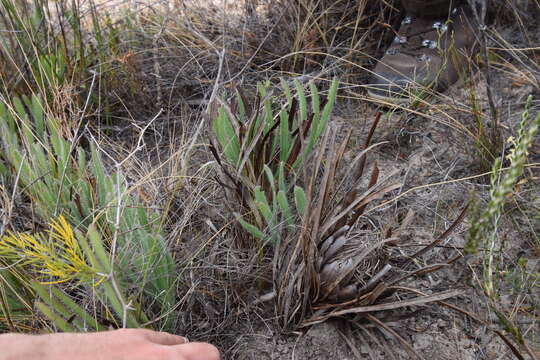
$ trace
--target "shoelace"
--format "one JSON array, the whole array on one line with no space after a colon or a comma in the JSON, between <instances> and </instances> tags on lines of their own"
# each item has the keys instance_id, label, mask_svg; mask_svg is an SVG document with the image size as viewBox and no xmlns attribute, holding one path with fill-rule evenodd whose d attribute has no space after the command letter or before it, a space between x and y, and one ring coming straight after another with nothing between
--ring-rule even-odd
<instances>
[{"instance_id":1,"label":"shoelace","mask_svg":"<svg viewBox=\"0 0 540 360\"><path fill-rule=\"evenodd\" d=\"M436 31L442 34L448 30L448 25L441 21L435 21L430 28L411 34L406 33L409 29L405 32L405 36L397 36L394 40L400 47L400 52L414 57L418 57L417 51L424 48L435 49L437 46L437 42L432 40L426 39L421 36ZM402 21L402 25L410 25L413 21L411 17L407 17ZM426 60L427 58L424 53L420 60Z\"/></svg>"}]
</instances>

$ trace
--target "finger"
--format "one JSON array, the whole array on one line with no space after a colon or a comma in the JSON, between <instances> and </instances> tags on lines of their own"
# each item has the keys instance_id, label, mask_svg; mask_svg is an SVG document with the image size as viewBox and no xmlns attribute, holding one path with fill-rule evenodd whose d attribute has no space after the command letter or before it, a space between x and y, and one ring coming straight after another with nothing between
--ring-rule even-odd
<instances>
[{"instance_id":1,"label":"finger","mask_svg":"<svg viewBox=\"0 0 540 360\"><path fill-rule=\"evenodd\" d=\"M163 345L171 346L185 344L189 342L187 338L177 335L172 334L165 332L158 332L149 330L145 332L144 337L151 342L156 344Z\"/></svg>"},{"instance_id":2,"label":"finger","mask_svg":"<svg viewBox=\"0 0 540 360\"><path fill-rule=\"evenodd\" d=\"M220 358L219 350L214 346L210 344L204 343L198 343L194 342L181 345L174 346L177 353L181 359L190 360L219 360Z\"/></svg>"}]
</instances>

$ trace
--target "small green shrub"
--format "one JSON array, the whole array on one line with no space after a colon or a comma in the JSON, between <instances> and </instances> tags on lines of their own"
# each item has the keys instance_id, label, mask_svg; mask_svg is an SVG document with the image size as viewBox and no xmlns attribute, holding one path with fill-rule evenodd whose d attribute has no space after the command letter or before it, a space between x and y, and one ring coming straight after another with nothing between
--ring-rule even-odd
<instances>
[{"instance_id":1,"label":"small green shrub","mask_svg":"<svg viewBox=\"0 0 540 360\"><path fill-rule=\"evenodd\" d=\"M89 153L76 143L77 139L70 136L72 130L64 128L54 115L47 113L38 96L0 102L0 130L3 134L0 159L5 163L9 173L17 175L17 185L30 200L40 218L46 222L62 215L80 231L87 231L93 227L113 256L114 266L118 266L119 281L135 285L130 298L153 305L160 314L165 314L173 304L175 294L173 261L159 224L160 213L143 202L128 185L118 166L113 173L107 170L96 147L92 145Z\"/></svg>"},{"instance_id":2,"label":"small green shrub","mask_svg":"<svg viewBox=\"0 0 540 360\"><path fill-rule=\"evenodd\" d=\"M260 240L269 240L275 244L279 241L279 229L282 224L292 225L294 215L303 214L306 202L304 190L297 183L297 178L309 159L317 142L325 131L336 98L338 82L334 80L330 87L327 99L322 104L317 88L311 83L309 97L312 105L308 105L308 96L300 83L295 81L296 98L286 83L281 82L287 103L282 104L280 98L268 94L268 85L258 84L258 96L253 107L240 91L237 91L236 102L230 107L222 106L212 126L223 157L223 160L213 145L212 151L224 174L222 180L242 204L246 214L235 214L239 222L251 235ZM295 210L290 207L289 200L292 194L294 198Z\"/></svg>"}]
</instances>

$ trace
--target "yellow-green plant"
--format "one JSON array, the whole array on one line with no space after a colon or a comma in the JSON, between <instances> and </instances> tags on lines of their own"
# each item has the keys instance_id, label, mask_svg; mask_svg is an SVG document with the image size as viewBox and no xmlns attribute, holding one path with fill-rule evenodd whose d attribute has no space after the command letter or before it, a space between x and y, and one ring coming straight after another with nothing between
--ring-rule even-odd
<instances>
[{"instance_id":1,"label":"yellow-green plant","mask_svg":"<svg viewBox=\"0 0 540 360\"><path fill-rule=\"evenodd\" d=\"M89 227L87 236L78 231L75 233L62 215L56 220L51 221L51 229L45 233L28 234L24 233L11 233L0 239L0 261L25 275L25 280L31 287L40 300L36 304L38 309L58 326L62 331L101 330L106 328L99 322L106 319L110 322L120 321L117 326L137 327L149 320L141 310L135 298L128 299L122 286L122 280L118 273L118 267L114 265L114 260L103 244L103 240L93 225ZM93 316L67 294L59 285L63 283L68 291L75 287L93 294L103 308L101 318Z\"/></svg>"},{"instance_id":2,"label":"yellow-green plant","mask_svg":"<svg viewBox=\"0 0 540 360\"><path fill-rule=\"evenodd\" d=\"M0 99L0 129L2 136L0 159L5 165L6 173L11 175L13 180L31 201L39 217L44 221L63 215L68 222L85 231L94 223L105 244L116 254L114 266L119 266L122 280L135 285L135 295L143 302L145 298L161 314L167 313L172 305L175 295L173 260L159 225L160 213L147 205L135 194L119 171L109 172L105 167L97 148L92 144L89 152L77 144L77 138L72 137L72 129L66 128L43 104L38 96L28 98Z\"/></svg>"},{"instance_id":3,"label":"yellow-green plant","mask_svg":"<svg viewBox=\"0 0 540 360\"><path fill-rule=\"evenodd\" d=\"M90 282L94 281L98 278L105 278L104 274L98 275L96 270L86 260L71 227L62 215L56 220L51 221L51 229L45 233L28 234L24 233L9 233L0 239L0 257L5 261L28 269L32 274L36 274L36 279L45 284L53 284L71 281Z\"/></svg>"}]
</instances>

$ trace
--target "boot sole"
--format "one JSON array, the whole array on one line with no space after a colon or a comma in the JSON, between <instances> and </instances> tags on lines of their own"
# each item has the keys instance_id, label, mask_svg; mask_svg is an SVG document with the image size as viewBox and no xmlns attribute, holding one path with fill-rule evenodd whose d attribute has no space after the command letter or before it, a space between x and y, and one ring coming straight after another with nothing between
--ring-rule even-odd
<instances>
[{"instance_id":1,"label":"boot sole","mask_svg":"<svg viewBox=\"0 0 540 360\"><path fill-rule=\"evenodd\" d=\"M411 104L416 101L420 100L424 100L430 97L429 91L424 92L422 96L416 95L398 97L386 96L375 93L368 90L367 93L368 97L372 99L380 102L385 104L389 106L401 106Z\"/></svg>"},{"instance_id":2,"label":"boot sole","mask_svg":"<svg viewBox=\"0 0 540 360\"><path fill-rule=\"evenodd\" d=\"M368 90L367 94L369 98L370 98L379 102L382 102L387 105L393 105L398 106L407 104L412 102L412 99L409 97L397 97L383 96L372 92Z\"/></svg>"},{"instance_id":3,"label":"boot sole","mask_svg":"<svg viewBox=\"0 0 540 360\"><path fill-rule=\"evenodd\" d=\"M448 86L441 89L435 89L427 85L423 87L419 86L414 88L415 94L412 94L413 90L408 90L410 95L408 96L386 96L378 94L368 88L367 93L367 97L390 106L402 106L413 103L414 101L425 100L435 97L437 93L443 93L447 91L451 88L464 86L472 78L478 75L480 71L475 71L464 76L460 76L456 82Z\"/></svg>"},{"instance_id":4,"label":"boot sole","mask_svg":"<svg viewBox=\"0 0 540 360\"><path fill-rule=\"evenodd\" d=\"M403 106L408 104L412 104L414 101L423 100L434 98L436 93L443 93L447 91L451 88L464 86L470 78L475 76L479 73L477 72L465 77L459 78L457 82L451 85L447 88L439 90L434 90L427 87L423 88L423 92L420 88L417 88L420 92L421 95L415 95L398 97L386 96L375 93L368 89L367 92L367 97L379 102L383 105L394 106Z\"/></svg>"}]
</instances>

